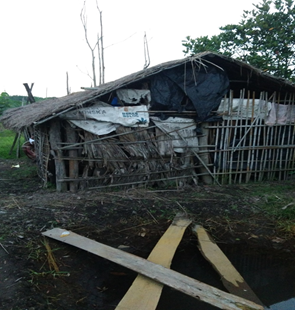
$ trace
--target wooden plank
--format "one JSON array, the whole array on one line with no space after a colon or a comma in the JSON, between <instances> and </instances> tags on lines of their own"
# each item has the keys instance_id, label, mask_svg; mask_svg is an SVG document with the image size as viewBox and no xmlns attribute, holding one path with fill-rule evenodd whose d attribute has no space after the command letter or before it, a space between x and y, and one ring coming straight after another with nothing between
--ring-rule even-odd
<instances>
[{"instance_id":1,"label":"wooden plank","mask_svg":"<svg viewBox=\"0 0 295 310\"><path fill-rule=\"evenodd\" d=\"M116 308L116 310L152 310L156 309L163 288L163 284L154 281L144 276L139 274L125 295ZM180 214L177 214L172 223L153 249L148 258L149 261L159 264L167 268L170 268L174 254L180 242L187 227L191 224L191 220Z\"/></svg>"},{"instance_id":2,"label":"wooden plank","mask_svg":"<svg viewBox=\"0 0 295 310\"><path fill-rule=\"evenodd\" d=\"M77 179L79 175L79 167L78 162L76 159L78 152L76 149L69 149L69 158L70 156L68 172L69 178L73 179ZM70 143L75 143L77 140L75 129L71 127L69 123L67 122L65 128L66 126L66 132L67 142ZM74 181L69 183L69 188L71 192L77 192L78 188L78 182Z\"/></svg>"},{"instance_id":3,"label":"wooden plank","mask_svg":"<svg viewBox=\"0 0 295 310\"><path fill-rule=\"evenodd\" d=\"M263 304L243 278L240 274L231 263L226 256L217 245L210 237L210 236L203 227L199 225L195 225L192 230L197 235L200 247L200 250L205 258L210 262L215 270L220 274L222 282L226 288L229 292L235 295L249 300L263 306Z\"/></svg>"},{"instance_id":4,"label":"wooden plank","mask_svg":"<svg viewBox=\"0 0 295 310\"><path fill-rule=\"evenodd\" d=\"M157 264L151 262L147 260L100 243L66 230L58 228L53 229L42 233L42 235L52 238L77 247L121 265L148 277L156 281L164 284L202 301L213 305L221 309L228 310L263 310L263 307L245 299L227 293L191 278Z\"/></svg>"},{"instance_id":5,"label":"wooden plank","mask_svg":"<svg viewBox=\"0 0 295 310\"><path fill-rule=\"evenodd\" d=\"M65 183L60 182L59 180L64 178L65 176L66 178L66 171L65 162L61 159L63 154L63 153L59 148L59 146L61 142L61 123L59 119L55 117L50 124L49 135L50 146L51 150L51 154L54 154L55 169L56 179L56 190L59 192L63 192L67 191L67 184Z\"/></svg>"},{"instance_id":6,"label":"wooden plank","mask_svg":"<svg viewBox=\"0 0 295 310\"><path fill-rule=\"evenodd\" d=\"M200 153L198 154L194 150L194 152L196 156L200 161L202 165L199 169L201 174L202 174L202 181L206 184L212 184L213 182L214 177L208 167L209 161L209 155L208 148L206 147L208 144L208 140L209 130L207 127L208 123L207 123L202 122L201 124L202 136L201 134L198 138L199 142L199 147Z\"/></svg>"}]
</instances>

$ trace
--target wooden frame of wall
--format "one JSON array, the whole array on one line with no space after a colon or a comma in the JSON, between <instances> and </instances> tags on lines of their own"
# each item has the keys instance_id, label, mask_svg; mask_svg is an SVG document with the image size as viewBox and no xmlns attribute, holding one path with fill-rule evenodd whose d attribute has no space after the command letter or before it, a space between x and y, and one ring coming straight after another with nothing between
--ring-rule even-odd
<instances>
[{"instance_id":1,"label":"wooden frame of wall","mask_svg":"<svg viewBox=\"0 0 295 310\"><path fill-rule=\"evenodd\" d=\"M73 128L64 120L56 118L35 128L36 145L39 161L39 170L45 186L50 174L55 176L57 191L75 190L89 188L103 189L118 186L126 188L139 185L146 186L181 186L187 183L196 183L200 180L205 183L225 184L246 183L250 181L259 181L276 179L281 180L289 179L295 169L295 147L294 122L278 123L268 126L263 118L259 116L264 111L255 111L254 104L255 100L295 106L295 95L281 99L275 92L269 99L266 93L259 94L259 99L254 93L241 91L240 99L246 100L247 114L243 114L239 107L234 109L233 104L233 92L228 93L230 97L223 99L229 101L225 109L217 113L224 117L221 122L206 123L200 124L204 134L199 138L199 146L198 151L187 146L183 153L175 152L172 145L173 139L168 133L164 133L151 122L147 128L139 128L119 127L116 132L100 137L78 128ZM165 153L160 150L160 143L167 145ZM56 168L49 168L50 164Z\"/></svg>"}]
</instances>

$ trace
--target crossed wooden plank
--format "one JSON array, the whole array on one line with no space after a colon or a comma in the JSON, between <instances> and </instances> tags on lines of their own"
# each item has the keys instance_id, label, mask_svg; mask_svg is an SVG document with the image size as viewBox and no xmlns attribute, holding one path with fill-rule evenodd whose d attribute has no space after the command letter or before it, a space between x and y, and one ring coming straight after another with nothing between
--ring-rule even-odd
<instances>
[{"instance_id":1,"label":"crossed wooden plank","mask_svg":"<svg viewBox=\"0 0 295 310\"><path fill-rule=\"evenodd\" d=\"M173 255L180 241L185 229L189 224L187 219L176 218L169 228L166 236L161 238L156 247L147 260L100 243L66 230L58 228L53 229L42 233L43 235L77 247L121 265L141 274L141 287L145 287L145 277L151 278L148 285L155 294L156 303L146 303L134 308L138 310L155 308L161 293L163 284L180 291L188 295L215 306L221 309L228 310L263 310L263 306L257 304L253 302L237 296L227 293L177 272L166 268L170 266ZM127 308L132 301L132 297L128 296L122 300L117 309L121 310L126 309L133 309ZM164 253L159 251L165 248L169 251L162 261L160 257ZM151 262L154 258L158 263ZM173 237L176 237L173 245ZM137 300L133 301L137 303L141 301ZM163 263L166 267L159 264ZM135 289L131 287L132 292ZM149 299L154 299L154 295L153 297Z\"/></svg>"},{"instance_id":2,"label":"crossed wooden plank","mask_svg":"<svg viewBox=\"0 0 295 310\"><path fill-rule=\"evenodd\" d=\"M199 246L200 250L203 255L212 265L215 270L220 274L222 283L229 292L240 297L250 300L258 304L262 305L263 304L244 279L231 263L224 253L221 250L216 243L212 240L210 236L203 227L199 225L195 225L191 230L198 236Z\"/></svg>"},{"instance_id":3,"label":"crossed wooden plank","mask_svg":"<svg viewBox=\"0 0 295 310\"><path fill-rule=\"evenodd\" d=\"M163 284L159 282L156 282L140 274L139 274L123 298L118 305L115 310L152 310L156 309L159 300L162 292ZM171 263L176 250L180 242L187 227L191 224L191 220L181 214L177 214L172 223L158 242L150 254L147 260L167 268L170 268Z\"/></svg>"}]
</instances>

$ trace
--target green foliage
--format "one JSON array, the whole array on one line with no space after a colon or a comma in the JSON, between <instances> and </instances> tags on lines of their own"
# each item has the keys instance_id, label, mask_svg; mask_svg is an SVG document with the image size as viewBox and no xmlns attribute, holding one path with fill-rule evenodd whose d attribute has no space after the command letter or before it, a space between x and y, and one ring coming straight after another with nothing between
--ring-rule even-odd
<instances>
[{"instance_id":1,"label":"green foliage","mask_svg":"<svg viewBox=\"0 0 295 310\"><path fill-rule=\"evenodd\" d=\"M9 93L3 92L2 92L0 96L0 115L2 115L5 110L9 108L12 108L17 107L22 105L22 99L19 99L20 96L14 96L12 97L7 94Z\"/></svg>"},{"instance_id":2,"label":"green foliage","mask_svg":"<svg viewBox=\"0 0 295 310\"><path fill-rule=\"evenodd\" d=\"M6 92L2 92L0 95L0 117L6 109L18 107L22 106L23 104L27 104L27 98L23 96L13 95L15 96L8 96L10 95ZM44 100L44 98L38 97L34 97L35 101L37 102L43 100Z\"/></svg>"},{"instance_id":3,"label":"green foliage","mask_svg":"<svg viewBox=\"0 0 295 310\"><path fill-rule=\"evenodd\" d=\"M245 11L239 24L231 24L220 27L221 33L210 38L205 36L193 39L188 36L183 42L185 49L182 51L186 54L194 54L205 51L209 51L216 52L245 61L256 67L268 72L276 76L295 81L295 48L294 44L295 40L295 32L294 28L295 20L295 3L291 0L263 0L259 5L253 4L254 9L250 11Z\"/></svg>"},{"instance_id":4,"label":"green foliage","mask_svg":"<svg viewBox=\"0 0 295 310\"><path fill-rule=\"evenodd\" d=\"M16 157L16 145L11 155L9 155L10 150L13 144L16 134L14 131L9 130L5 130L1 124L0 125L0 158L3 159L15 159ZM22 137L21 137L19 143L20 147L24 142L24 138ZM25 157L25 156L22 150L20 152L21 156Z\"/></svg>"},{"instance_id":5,"label":"green foliage","mask_svg":"<svg viewBox=\"0 0 295 310\"><path fill-rule=\"evenodd\" d=\"M9 107L9 96L6 92L2 92L0 96L0 115L2 115L3 111Z\"/></svg>"}]
</instances>

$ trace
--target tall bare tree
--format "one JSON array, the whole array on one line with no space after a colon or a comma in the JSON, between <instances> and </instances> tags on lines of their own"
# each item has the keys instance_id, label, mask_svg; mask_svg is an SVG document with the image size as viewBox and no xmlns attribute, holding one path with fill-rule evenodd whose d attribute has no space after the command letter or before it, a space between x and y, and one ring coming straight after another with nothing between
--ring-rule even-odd
<instances>
[{"instance_id":1,"label":"tall bare tree","mask_svg":"<svg viewBox=\"0 0 295 310\"><path fill-rule=\"evenodd\" d=\"M80 18L84 29L84 33L86 42L91 52L92 62L92 76L88 75L92 80L94 85L92 86L97 87L96 70L95 54L96 46L98 49L99 71L99 85L103 83L104 83L105 70L104 61L104 54L103 39L102 12L99 8L98 5L97 0L96 1L96 6L99 12L100 20L100 36L98 32L97 36L97 40L95 44L91 45L88 38L87 24L86 5L86 0L84 0L83 7L80 14Z\"/></svg>"},{"instance_id":2,"label":"tall bare tree","mask_svg":"<svg viewBox=\"0 0 295 310\"><path fill-rule=\"evenodd\" d=\"M103 27L102 16L102 12L99 8L98 5L97 0L96 1L97 10L99 11L100 19L100 37L98 32L97 37L98 54L99 62L99 67L100 77L99 84L103 84L105 81L105 72L104 57L104 53L103 34Z\"/></svg>"},{"instance_id":3,"label":"tall bare tree","mask_svg":"<svg viewBox=\"0 0 295 310\"><path fill-rule=\"evenodd\" d=\"M69 79L68 72L66 72L66 86L67 94L68 96L71 92L71 90L69 86Z\"/></svg>"}]
</instances>

